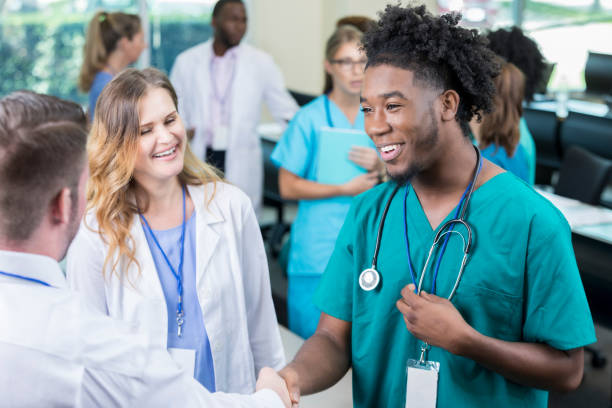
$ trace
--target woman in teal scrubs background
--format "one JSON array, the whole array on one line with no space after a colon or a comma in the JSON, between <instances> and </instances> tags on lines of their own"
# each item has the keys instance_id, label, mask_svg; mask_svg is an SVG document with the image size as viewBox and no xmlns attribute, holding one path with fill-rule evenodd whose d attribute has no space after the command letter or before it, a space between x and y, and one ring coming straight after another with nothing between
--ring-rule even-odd
<instances>
[{"instance_id":1,"label":"woman in teal scrubs background","mask_svg":"<svg viewBox=\"0 0 612 408\"><path fill-rule=\"evenodd\" d=\"M525 78L522 72L513 64L498 58L501 69L500 73L494 80L496 91L492 113L484 114L480 124L473 120L470 125L484 157L530 184L530 177L527 153L519 141L520 137L519 123L522 113L522 103L524 95Z\"/></svg>"},{"instance_id":2,"label":"woman in teal scrubs background","mask_svg":"<svg viewBox=\"0 0 612 408\"><path fill-rule=\"evenodd\" d=\"M536 42L524 34L521 28L514 26L509 28L492 31L487 34L490 49L507 61L517 66L525 76L525 86L524 101L528 103L533 101L535 93L546 92L546 86L551 72L547 70L547 63ZM529 168L529 183L533 185L535 181L536 159L536 149L534 139L529 130L525 120L522 116L519 123L520 135L519 143L525 151Z\"/></svg>"},{"instance_id":3,"label":"woman in teal scrubs background","mask_svg":"<svg viewBox=\"0 0 612 408\"><path fill-rule=\"evenodd\" d=\"M284 198L298 200L298 213L292 226L288 268L288 308L289 328L304 338L310 337L316 328L320 312L313 304L312 297L333 249L338 233L350 206L351 197L369 189L377 183L383 167L372 142L368 140L369 147L355 146L350 150L349 159L367 171L343 184L325 184L318 182L318 147L322 131L328 138L335 130L340 138L341 132L355 132L356 140L365 135L363 114L360 110L360 94L366 60L360 49L361 31L351 26L338 27L327 42L325 63L326 79L325 93L302 108L295 116L270 157L279 168L279 190Z\"/></svg>"}]
</instances>

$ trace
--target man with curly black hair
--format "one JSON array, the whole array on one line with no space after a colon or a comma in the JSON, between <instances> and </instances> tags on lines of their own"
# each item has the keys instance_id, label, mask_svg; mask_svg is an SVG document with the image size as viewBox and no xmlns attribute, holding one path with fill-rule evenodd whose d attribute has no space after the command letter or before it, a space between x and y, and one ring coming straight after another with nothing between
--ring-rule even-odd
<instances>
[{"instance_id":1,"label":"man with curly black hair","mask_svg":"<svg viewBox=\"0 0 612 408\"><path fill-rule=\"evenodd\" d=\"M458 27L459 15L432 16L422 7L387 6L376 27L368 32L363 41L368 60L362 97L366 131L376 144L392 180L355 198L314 299L322 313L316 333L307 340L293 361L281 371L295 402L301 393L317 392L334 384L352 365L354 406L363 407L547 407L547 389L570 390L577 387L583 374L583 346L595 341L594 328L573 253L569 226L560 213L546 200L521 181L481 156L467 136L467 124L474 115L491 110L494 87L492 79L499 72L485 41L476 31Z\"/></svg>"}]
</instances>

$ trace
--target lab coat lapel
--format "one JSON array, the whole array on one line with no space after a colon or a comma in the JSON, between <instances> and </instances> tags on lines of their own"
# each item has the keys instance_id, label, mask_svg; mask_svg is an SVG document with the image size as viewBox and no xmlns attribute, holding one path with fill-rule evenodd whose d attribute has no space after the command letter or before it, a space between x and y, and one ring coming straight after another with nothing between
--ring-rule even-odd
<instances>
[{"instance_id":1,"label":"lab coat lapel","mask_svg":"<svg viewBox=\"0 0 612 408\"><path fill-rule=\"evenodd\" d=\"M230 148L235 146L240 143L240 137L237 133L237 129L239 129L239 121L245 118L239 114L243 110L240 105L245 103L244 98L244 87L249 85L248 80L244 78L245 72L244 64L247 62L243 57L244 53L244 46L238 45L236 51L236 60L234 69L233 80L231 91L231 114L230 119L229 144Z\"/></svg>"},{"instance_id":2,"label":"lab coat lapel","mask_svg":"<svg viewBox=\"0 0 612 408\"><path fill-rule=\"evenodd\" d=\"M200 284L206 270L216 250L220 237L219 233L215 229L214 225L224 221L223 217L216 205L214 200L208 203L209 197L213 192L214 187L212 183L202 186L188 186L188 190L197 212L196 219L196 287L200 287Z\"/></svg>"}]
</instances>

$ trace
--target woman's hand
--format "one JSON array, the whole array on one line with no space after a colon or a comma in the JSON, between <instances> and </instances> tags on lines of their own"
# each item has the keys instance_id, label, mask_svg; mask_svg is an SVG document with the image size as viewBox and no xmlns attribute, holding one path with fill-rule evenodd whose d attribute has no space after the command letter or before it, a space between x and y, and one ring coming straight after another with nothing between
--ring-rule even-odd
<instances>
[{"instance_id":1,"label":"woman's hand","mask_svg":"<svg viewBox=\"0 0 612 408\"><path fill-rule=\"evenodd\" d=\"M354 163L370 172L381 173L384 169L384 164L378 155L375 149L368 147L357 146L353 146L349 152L349 159Z\"/></svg>"},{"instance_id":2,"label":"woman's hand","mask_svg":"<svg viewBox=\"0 0 612 408\"><path fill-rule=\"evenodd\" d=\"M374 172L369 172L364 174L357 176L341 186L343 195L354 196L359 194L371 188L377 184L379 180L378 173Z\"/></svg>"}]
</instances>

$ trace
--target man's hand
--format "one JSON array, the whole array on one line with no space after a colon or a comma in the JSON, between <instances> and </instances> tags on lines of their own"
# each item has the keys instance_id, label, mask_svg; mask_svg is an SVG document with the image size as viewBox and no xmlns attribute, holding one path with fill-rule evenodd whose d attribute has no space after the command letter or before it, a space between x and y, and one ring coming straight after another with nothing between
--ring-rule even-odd
<instances>
[{"instance_id":1,"label":"man's hand","mask_svg":"<svg viewBox=\"0 0 612 408\"><path fill-rule=\"evenodd\" d=\"M256 391L263 389L270 389L278 394L283 402L286 408L291 408L291 400L287 389L287 385L283 379L271 368L265 367L260 370L256 385Z\"/></svg>"},{"instance_id":2,"label":"man's hand","mask_svg":"<svg viewBox=\"0 0 612 408\"><path fill-rule=\"evenodd\" d=\"M415 284L409 284L403 288L401 292L402 298L396 302L396 306L402 314L408 330L417 338L433 346L442 348L454 354L459 354L462 341L466 339L472 329L465 321L461 315L451 302L444 298L422 292L419 296L415 292Z\"/></svg>"},{"instance_id":3,"label":"man's hand","mask_svg":"<svg viewBox=\"0 0 612 408\"><path fill-rule=\"evenodd\" d=\"M292 407L297 407L299 404L300 396L300 392L298 376L297 372L291 368L292 367L287 366L278 373L285 381L292 403Z\"/></svg>"}]
</instances>

